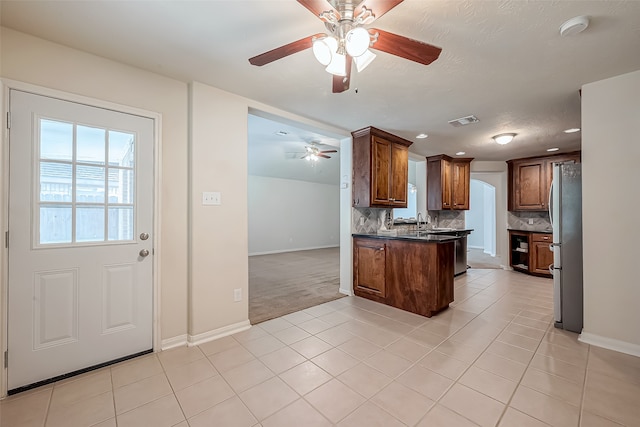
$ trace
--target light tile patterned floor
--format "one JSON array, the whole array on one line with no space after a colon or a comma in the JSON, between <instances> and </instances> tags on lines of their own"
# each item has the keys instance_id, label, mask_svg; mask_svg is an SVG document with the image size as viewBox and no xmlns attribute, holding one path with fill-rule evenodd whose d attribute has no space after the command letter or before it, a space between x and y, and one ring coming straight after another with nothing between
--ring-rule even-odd
<instances>
[{"instance_id":1,"label":"light tile patterned floor","mask_svg":"<svg viewBox=\"0 0 640 427\"><path fill-rule=\"evenodd\" d=\"M355 297L344 298L260 324L247 331L195 347L184 347L146 356L8 398L0 403L0 424L4 427L44 426L226 427L403 426L524 426L595 427L640 425L640 359L577 342L577 335L552 328L552 281L501 270L472 270L455 281L456 300L451 308L429 319Z\"/></svg>"}]
</instances>

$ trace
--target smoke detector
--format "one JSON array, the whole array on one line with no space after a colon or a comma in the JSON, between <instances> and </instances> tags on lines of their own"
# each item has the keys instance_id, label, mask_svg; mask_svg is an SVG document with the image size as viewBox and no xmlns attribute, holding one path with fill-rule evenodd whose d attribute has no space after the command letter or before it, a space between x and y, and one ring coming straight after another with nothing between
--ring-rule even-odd
<instances>
[{"instance_id":1,"label":"smoke detector","mask_svg":"<svg viewBox=\"0 0 640 427\"><path fill-rule=\"evenodd\" d=\"M560 27L560 35L564 37L574 35L579 33L583 31L588 27L589 23L589 18L586 16L579 16L570 19L564 22Z\"/></svg>"}]
</instances>

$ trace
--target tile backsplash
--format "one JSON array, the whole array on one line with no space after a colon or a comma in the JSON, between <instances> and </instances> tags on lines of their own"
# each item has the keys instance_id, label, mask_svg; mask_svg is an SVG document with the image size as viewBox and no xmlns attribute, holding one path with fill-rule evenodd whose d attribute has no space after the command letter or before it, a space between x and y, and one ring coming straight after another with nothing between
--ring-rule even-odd
<instances>
[{"instance_id":1,"label":"tile backsplash","mask_svg":"<svg viewBox=\"0 0 640 427\"><path fill-rule=\"evenodd\" d=\"M551 223L547 212L507 212L507 227L510 229L514 229L528 231L551 231ZM532 221L532 224L528 223Z\"/></svg>"},{"instance_id":2,"label":"tile backsplash","mask_svg":"<svg viewBox=\"0 0 640 427\"><path fill-rule=\"evenodd\" d=\"M428 211L431 221L429 228L436 227L441 228L445 227L448 228L461 229L465 228L465 211L451 210L453 211Z\"/></svg>"},{"instance_id":3,"label":"tile backsplash","mask_svg":"<svg viewBox=\"0 0 640 427\"><path fill-rule=\"evenodd\" d=\"M354 233L375 233L380 227L380 218L381 212L386 213L387 229L396 229L400 231L410 231L416 229L416 224L402 224L390 225L390 218L392 214L392 209L367 208L352 208L352 229ZM465 227L465 215L464 211L429 211L428 214L431 219L431 223L427 224L427 228L440 227L444 227L461 229Z\"/></svg>"}]
</instances>

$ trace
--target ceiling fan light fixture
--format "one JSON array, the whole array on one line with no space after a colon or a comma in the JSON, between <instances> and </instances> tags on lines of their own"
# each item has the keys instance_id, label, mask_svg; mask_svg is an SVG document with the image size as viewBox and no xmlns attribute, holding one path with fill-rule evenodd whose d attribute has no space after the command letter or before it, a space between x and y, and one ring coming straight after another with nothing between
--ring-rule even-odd
<instances>
[{"instance_id":1,"label":"ceiling fan light fixture","mask_svg":"<svg viewBox=\"0 0 640 427\"><path fill-rule=\"evenodd\" d=\"M363 55L356 57L353 58L356 65L356 68L358 72L362 72L376 57L376 53L375 55L371 50L367 49Z\"/></svg>"},{"instance_id":2,"label":"ceiling fan light fixture","mask_svg":"<svg viewBox=\"0 0 640 427\"><path fill-rule=\"evenodd\" d=\"M369 33L365 28L361 27L357 27L352 29L346 34L345 41L345 47L348 54L353 57L356 58L364 54L368 49L370 45L370 37Z\"/></svg>"},{"instance_id":3,"label":"ceiling fan light fixture","mask_svg":"<svg viewBox=\"0 0 640 427\"><path fill-rule=\"evenodd\" d=\"M331 61L333 56L337 50L338 44L336 39L332 37L324 37L322 38L318 38L313 41L312 46L313 52L315 57L321 64L325 66L329 65Z\"/></svg>"},{"instance_id":4,"label":"ceiling fan light fixture","mask_svg":"<svg viewBox=\"0 0 640 427\"><path fill-rule=\"evenodd\" d=\"M331 61L326 68L326 71L331 74L339 76L346 76L346 55L335 52L332 56Z\"/></svg>"},{"instance_id":5,"label":"ceiling fan light fixture","mask_svg":"<svg viewBox=\"0 0 640 427\"><path fill-rule=\"evenodd\" d=\"M511 142L516 135L515 133L503 133L505 134L500 134L492 137L496 143L500 144L501 145L505 145Z\"/></svg>"}]
</instances>

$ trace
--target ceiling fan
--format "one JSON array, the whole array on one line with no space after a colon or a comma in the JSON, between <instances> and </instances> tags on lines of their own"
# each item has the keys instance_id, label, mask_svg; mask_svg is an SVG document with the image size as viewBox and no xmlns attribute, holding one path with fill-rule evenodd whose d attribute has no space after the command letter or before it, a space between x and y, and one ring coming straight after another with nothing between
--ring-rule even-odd
<instances>
[{"instance_id":1,"label":"ceiling fan","mask_svg":"<svg viewBox=\"0 0 640 427\"><path fill-rule=\"evenodd\" d=\"M314 55L319 62L326 66L326 70L333 75L333 93L345 92L349 87L352 64L354 61L358 72L362 71L376 56L369 48L384 52L426 65L436 60L442 49L429 44L375 28L368 29L364 27L370 24L404 0L296 0L323 21L328 33L320 33L301 39L250 58L249 61L252 65L261 66L309 48L313 48Z\"/></svg>"},{"instance_id":2,"label":"ceiling fan","mask_svg":"<svg viewBox=\"0 0 640 427\"><path fill-rule=\"evenodd\" d=\"M307 152L300 158L309 161L317 161L321 158L328 158L326 159L332 158L325 154L330 153L335 153L338 151L334 149L330 150L321 150L313 143L310 145L305 147Z\"/></svg>"}]
</instances>

